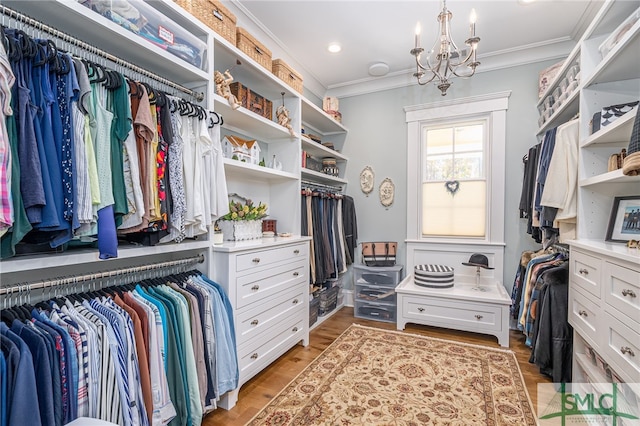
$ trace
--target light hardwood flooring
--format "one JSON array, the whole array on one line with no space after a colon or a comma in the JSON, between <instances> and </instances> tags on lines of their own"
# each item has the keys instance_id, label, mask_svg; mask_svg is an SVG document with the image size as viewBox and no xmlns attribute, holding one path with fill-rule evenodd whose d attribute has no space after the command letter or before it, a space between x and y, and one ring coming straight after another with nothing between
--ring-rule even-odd
<instances>
[{"instance_id":1,"label":"light hardwood flooring","mask_svg":"<svg viewBox=\"0 0 640 426\"><path fill-rule=\"evenodd\" d=\"M310 332L310 343L306 348L298 344L240 388L237 405L228 411L220 408L206 416L203 421L203 426L223 425L227 426L244 425L314 359L353 323L391 330L396 330L396 324L361 319L353 317L353 308L344 307ZM551 379L539 373L538 367L529 363L530 350L524 343L524 337L521 332L512 330L510 334L510 348L515 353L535 410L538 383L550 383ZM418 325L408 324L404 331L406 332L499 348L496 337L491 336Z\"/></svg>"}]
</instances>

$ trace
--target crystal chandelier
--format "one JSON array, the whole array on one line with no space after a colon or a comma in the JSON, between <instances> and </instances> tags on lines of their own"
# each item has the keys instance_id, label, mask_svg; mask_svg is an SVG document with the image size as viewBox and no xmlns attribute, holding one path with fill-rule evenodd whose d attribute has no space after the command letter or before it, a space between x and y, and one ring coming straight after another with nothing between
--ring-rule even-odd
<instances>
[{"instance_id":1,"label":"crystal chandelier","mask_svg":"<svg viewBox=\"0 0 640 426\"><path fill-rule=\"evenodd\" d=\"M471 10L470 25L470 36L464 43L470 47L468 51L459 49L452 39L450 24L453 15L447 8L445 0L442 3L442 9L437 18L440 27L439 34L431 50L427 52L425 60L421 63L421 58L424 48L420 47L420 38L421 28L419 22L416 27L415 38L415 46L410 52L416 59L416 71L413 75L420 85L425 85L436 79L437 86L443 97L451 84L450 79L454 77L469 77L473 76L479 63L476 57L477 46L480 40L475 34L475 23L476 19L475 10Z\"/></svg>"}]
</instances>

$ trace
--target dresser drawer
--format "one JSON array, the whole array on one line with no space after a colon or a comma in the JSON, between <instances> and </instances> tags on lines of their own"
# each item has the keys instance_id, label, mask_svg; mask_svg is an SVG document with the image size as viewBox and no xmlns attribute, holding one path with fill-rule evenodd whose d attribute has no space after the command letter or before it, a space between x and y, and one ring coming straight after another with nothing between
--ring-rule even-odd
<instances>
[{"instance_id":1,"label":"dresser drawer","mask_svg":"<svg viewBox=\"0 0 640 426\"><path fill-rule=\"evenodd\" d=\"M640 271L609 262L604 262L603 275L604 298L606 303L628 316L631 321L635 321L633 328L640 329ZM622 320L626 323L626 319L620 318Z\"/></svg>"},{"instance_id":2,"label":"dresser drawer","mask_svg":"<svg viewBox=\"0 0 640 426\"><path fill-rule=\"evenodd\" d=\"M309 266L304 259L288 264L279 266L237 278L237 299L236 307L239 309L252 303L263 299L300 283L306 283L308 280L307 273Z\"/></svg>"},{"instance_id":3,"label":"dresser drawer","mask_svg":"<svg viewBox=\"0 0 640 426\"><path fill-rule=\"evenodd\" d=\"M308 323L308 317L304 313L300 313L274 325L267 334L263 332L259 339L252 339L250 343L242 347L238 347L238 364L241 382L244 382L271 363L290 348L297 342L305 338L305 322Z\"/></svg>"},{"instance_id":4,"label":"dresser drawer","mask_svg":"<svg viewBox=\"0 0 640 426\"><path fill-rule=\"evenodd\" d=\"M631 383L640 383L640 334L637 328L633 329L620 321L607 312L605 315L605 333L604 354L605 360L613 365L615 371L619 373L626 382Z\"/></svg>"},{"instance_id":5,"label":"dresser drawer","mask_svg":"<svg viewBox=\"0 0 640 426\"><path fill-rule=\"evenodd\" d=\"M308 292L306 284L301 284L279 293L272 297L263 299L256 307L252 307L237 314L236 327L236 334L239 347L253 338L269 331L273 325L296 311L304 310L305 301L304 292Z\"/></svg>"},{"instance_id":6,"label":"dresser drawer","mask_svg":"<svg viewBox=\"0 0 640 426\"><path fill-rule=\"evenodd\" d=\"M601 289L600 282L601 276L602 262L600 258L597 258L574 249L571 254L570 260L571 272L570 280L581 288L590 293L600 300L601 297Z\"/></svg>"},{"instance_id":7,"label":"dresser drawer","mask_svg":"<svg viewBox=\"0 0 640 426\"><path fill-rule=\"evenodd\" d=\"M600 343L600 339L599 335L602 331L602 325L598 326L602 320L600 317L600 309L591 301L576 289L570 286L569 295L569 316L568 321L582 336L589 339L589 343L597 348Z\"/></svg>"},{"instance_id":8,"label":"dresser drawer","mask_svg":"<svg viewBox=\"0 0 640 426\"><path fill-rule=\"evenodd\" d=\"M413 319L422 324L432 325L469 331L500 331L502 328L502 311L500 307L496 306L490 306L462 301L454 301L442 299L410 298L406 296L401 299L403 304L402 308L405 319Z\"/></svg>"},{"instance_id":9,"label":"dresser drawer","mask_svg":"<svg viewBox=\"0 0 640 426\"><path fill-rule=\"evenodd\" d=\"M306 259L308 248L308 243L301 243L283 247L273 248L263 250L253 251L249 253L241 254L237 256L236 267L237 272L257 270L266 266L274 265L280 263L292 263L299 259Z\"/></svg>"}]
</instances>

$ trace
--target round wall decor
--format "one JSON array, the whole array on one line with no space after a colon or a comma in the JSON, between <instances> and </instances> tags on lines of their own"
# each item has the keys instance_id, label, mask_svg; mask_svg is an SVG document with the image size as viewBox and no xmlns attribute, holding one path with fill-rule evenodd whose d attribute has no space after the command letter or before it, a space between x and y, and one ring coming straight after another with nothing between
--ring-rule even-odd
<instances>
[{"instance_id":1,"label":"round wall decor","mask_svg":"<svg viewBox=\"0 0 640 426\"><path fill-rule=\"evenodd\" d=\"M381 183L379 187L379 193L380 201L383 206L388 207L392 205L394 201L395 186L390 178L385 178Z\"/></svg>"},{"instance_id":2,"label":"round wall decor","mask_svg":"<svg viewBox=\"0 0 640 426\"><path fill-rule=\"evenodd\" d=\"M371 166L365 166L363 170L361 171L360 176L360 184L362 192L368 195L370 193L371 193L374 187L374 181L375 175L373 170Z\"/></svg>"}]
</instances>

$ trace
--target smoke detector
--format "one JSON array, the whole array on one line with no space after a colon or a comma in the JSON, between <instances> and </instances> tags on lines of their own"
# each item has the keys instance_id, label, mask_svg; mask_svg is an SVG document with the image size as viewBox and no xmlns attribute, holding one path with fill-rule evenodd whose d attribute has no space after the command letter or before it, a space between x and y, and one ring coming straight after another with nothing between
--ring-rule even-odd
<instances>
[{"instance_id":1,"label":"smoke detector","mask_svg":"<svg viewBox=\"0 0 640 426\"><path fill-rule=\"evenodd\" d=\"M368 71L369 75L377 77L378 76L382 76L386 75L389 71L389 67L386 63L382 62L376 62L370 66Z\"/></svg>"}]
</instances>

